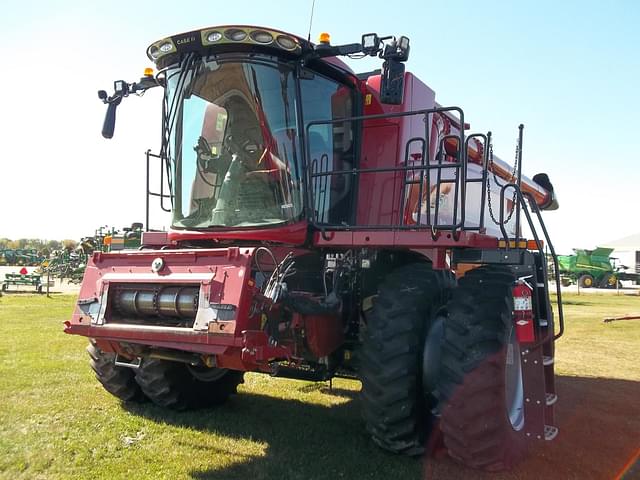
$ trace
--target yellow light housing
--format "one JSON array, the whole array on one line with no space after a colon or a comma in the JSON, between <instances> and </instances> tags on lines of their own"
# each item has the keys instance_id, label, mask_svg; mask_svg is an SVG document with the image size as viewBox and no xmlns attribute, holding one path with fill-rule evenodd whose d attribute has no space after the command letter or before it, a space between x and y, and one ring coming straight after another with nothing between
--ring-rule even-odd
<instances>
[{"instance_id":1,"label":"yellow light housing","mask_svg":"<svg viewBox=\"0 0 640 480\"><path fill-rule=\"evenodd\" d=\"M142 74L146 77L153 77L154 73L154 69L150 67L148 67L144 69L144 74Z\"/></svg>"},{"instance_id":2,"label":"yellow light housing","mask_svg":"<svg viewBox=\"0 0 640 480\"><path fill-rule=\"evenodd\" d=\"M535 240L528 240L522 239L516 244L515 240L509 240L509 248L515 248L533 250L537 250L538 248L537 244ZM504 240L499 240L498 245L499 248L506 248L508 243ZM540 239L540 243L543 249L544 247L544 242Z\"/></svg>"},{"instance_id":3,"label":"yellow light housing","mask_svg":"<svg viewBox=\"0 0 640 480\"><path fill-rule=\"evenodd\" d=\"M322 32L319 36L319 43L326 44L330 44L330 34L326 32Z\"/></svg>"},{"instance_id":4,"label":"yellow light housing","mask_svg":"<svg viewBox=\"0 0 640 480\"><path fill-rule=\"evenodd\" d=\"M164 57L169 56L172 60L176 60L175 53L180 54L184 52L198 50L202 53L206 53L210 47L228 47L233 44L242 44L250 46L256 46L281 49L291 54L301 54L302 46L298 38L276 30L240 25L242 26L214 26L195 32L173 36L154 42L147 50L148 57L160 68L166 67ZM327 33L322 35L326 35L326 43L330 41Z\"/></svg>"}]
</instances>

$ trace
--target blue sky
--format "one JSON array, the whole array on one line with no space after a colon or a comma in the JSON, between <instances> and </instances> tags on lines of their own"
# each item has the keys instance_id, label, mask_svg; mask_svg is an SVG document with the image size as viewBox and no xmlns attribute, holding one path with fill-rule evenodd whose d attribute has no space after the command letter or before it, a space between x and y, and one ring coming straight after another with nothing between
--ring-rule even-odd
<instances>
[{"instance_id":1,"label":"blue sky","mask_svg":"<svg viewBox=\"0 0 640 480\"><path fill-rule=\"evenodd\" d=\"M558 192L562 208L546 215L548 226L559 250L586 247L640 231L640 145L635 136L637 115L640 110L640 1L438 2L434 1L356 2L316 0L312 39L322 31L331 32L333 44L356 42L365 31L410 36L412 53L407 67L434 89L440 104L462 106L474 131L493 130L497 154L511 162L519 123L525 123L524 172L530 176L543 170L549 174ZM0 237L81 237L103 224L122 226L144 218L144 150L159 147L159 97L152 95L131 99L119 108L115 139L107 142L99 136L105 108L96 97L97 89L110 88L114 79L136 80L148 64L144 50L153 41L168 35L210 25L239 23L271 26L306 37L311 1L259 2L255 1L203 2L184 0L176 2L95 3L76 1L42 2L23 1L4 6L0 22L3 74L0 79L0 139L3 153L0 174ZM354 69L363 71L380 66L378 60L350 61Z\"/></svg>"}]
</instances>

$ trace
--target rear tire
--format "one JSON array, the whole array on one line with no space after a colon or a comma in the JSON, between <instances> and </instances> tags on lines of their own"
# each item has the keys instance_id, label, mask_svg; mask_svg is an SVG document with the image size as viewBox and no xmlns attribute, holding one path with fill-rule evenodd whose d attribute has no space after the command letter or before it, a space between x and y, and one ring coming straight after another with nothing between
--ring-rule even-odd
<instances>
[{"instance_id":1,"label":"rear tire","mask_svg":"<svg viewBox=\"0 0 640 480\"><path fill-rule=\"evenodd\" d=\"M398 268L389 274L381 285L373 308L367 317L367 325L364 333L361 353L362 407L367 430L376 444L388 451L410 455L418 455L424 451L423 444L430 413L422 388L422 361L425 335L429 328L431 318L444 302L447 289L451 280L448 273L433 270L428 263L415 263Z\"/></svg>"},{"instance_id":2,"label":"rear tire","mask_svg":"<svg viewBox=\"0 0 640 480\"><path fill-rule=\"evenodd\" d=\"M86 349L90 357L90 363L91 367L95 373L96 378L108 392L123 401L141 402L147 400L135 379L133 369L125 367L119 367L114 364L116 354L104 352L98 348L94 340L90 338L90 344Z\"/></svg>"},{"instance_id":3,"label":"rear tire","mask_svg":"<svg viewBox=\"0 0 640 480\"><path fill-rule=\"evenodd\" d=\"M445 445L451 457L467 466L493 471L509 468L524 458L527 446L524 430L525 421L520 353L512 318L513 303L512 290L514 275L505 267L482 267L469 272L462 278L449 303L442 350L441 372L435 394L439 399L440 425Z\"/></svg>"},{"instance_id":4,"label":"rear tire","mask_svg":"<svg viewBox=\"0 0 640 480\"><path fill-rule=\"evenodd\" d=\"M584 274L579 277L578 282L579 286L582 288L589 288L593 287L594 283L594 279L592 275L588 274Z\"/></svg>"},{"instance_id":5,"label":"rear tire","mask_svg":"<svg viewBox=\"0 0 640 480\"><path fill-rule=\"evenodd\" d=\"M196 369L183 363L157 359L145 359L135 374L135 380L147 397L160 406L177 410L183 410L210 407L224 403L230 395L236 393L238 384L243 383L243 372L223 369Z\"/></svg>"},{"instance_id":6,"label":"rear tire","mask_svg":"<svg viewBox=\"0 0 640 480\"><path fill-rule=\"evenodd\" d=\"M608 273L603 276L603 277L600 283L600 288L614 289L618 288L618 287L620 283L616 274Z\"/></svg>"}]
</instances>

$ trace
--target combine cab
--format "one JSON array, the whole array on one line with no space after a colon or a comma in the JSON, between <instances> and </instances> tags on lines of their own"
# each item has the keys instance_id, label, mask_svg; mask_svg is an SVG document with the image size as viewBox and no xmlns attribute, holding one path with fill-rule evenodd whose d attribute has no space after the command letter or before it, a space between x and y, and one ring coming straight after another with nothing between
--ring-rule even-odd
<instances>
[{"instance_id":1,"label":"combine cab","mask_svg":"<svg viewBox=\"0 0 640 480\"><path fill-rule=\"evenodd\" d=\"M151 191L147 177L148 198L158 198L174 218L170 232L148 231L149 212L139 251L95 252L90 256L76 308L64 331L90 338L91 364L104 388L125 402L147 398L166 408L182 409L213 406L233 394L247 371L314 381L345 377L361 379L363 417L373 441L390 452L420 455L429 436L440 434L450 455L468 466L489 469L507 468L522 457L530 443L555 438L554 342L563 331L560 291L557 329L550 303L541 232L554 252L539 211L557 207L549 178L543 173L530 179L522 175L522 126L514 169L492 154L491 134L469 134L463 109L438 105L433 90L404 68L409 54L409 39L366 34L359 43L333 46L326 35L317 45L278 30L244 26L223 26L189 32L155 41L146 52L159 69L135 83L116 81L114 94L98 93L108 107L102 135L113 137L116 108L125 97L158 87L164 89L163 140L159 154L147 153L147 162L161 162L161 190ZM382 70L355 74L339 56L379 56ZM527 241L520 234L525 221L533 237Z\"/></svg>"}]
</instances>

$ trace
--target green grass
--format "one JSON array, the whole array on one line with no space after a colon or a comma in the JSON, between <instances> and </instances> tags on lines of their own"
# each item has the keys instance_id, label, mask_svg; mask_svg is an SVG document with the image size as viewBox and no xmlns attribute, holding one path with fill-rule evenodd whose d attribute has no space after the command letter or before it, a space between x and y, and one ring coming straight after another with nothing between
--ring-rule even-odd
<instances>
[{"instance_id":1,"label":"green grass","mask_svg":"<svg viewBox=\"0 0 640 480\"><path fill-rule=\"evenodd\" d=\"M635 313L640 315L640 297L631 295L589 294L563 296L564 309L567 320L567 333L558 343L557 370L559 374L640 381L640 320L619 321L603 324L603 318Z\"/></svg>"},{"instance_id":2,"label":"green grass","mask_svg":"<svg viewBox=\"0 0 640 480\"><path fill-rule=\"evenodd\" d=\"M332 391L324 384L276 379L249 373L237 396L218 409L186 413L167 412L150 404L124 406L102 389L90 370L85 351L86 339L62 334L62 323L70 314L75 298L68 296L5 295L0 301L0 478L14 479L61 478L114 478L279 479L499 478L510 479L559 478L613 478L638 446L640 435L640 367L637 356L640 345L640 321L602 323L603 317L640 311L640 298L588 295L566 297L567 335L558 343L557 366L560 398L557 411L561 432L557 441L535 448L529 458L514 471L493 476L462 468L446 457L416 460L390 455L378 450L366 436L359 413L358 381L334 380Z\"/></svg>"}]
</instances>

